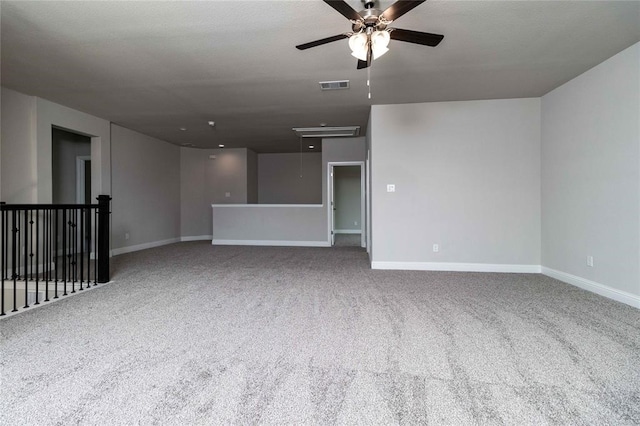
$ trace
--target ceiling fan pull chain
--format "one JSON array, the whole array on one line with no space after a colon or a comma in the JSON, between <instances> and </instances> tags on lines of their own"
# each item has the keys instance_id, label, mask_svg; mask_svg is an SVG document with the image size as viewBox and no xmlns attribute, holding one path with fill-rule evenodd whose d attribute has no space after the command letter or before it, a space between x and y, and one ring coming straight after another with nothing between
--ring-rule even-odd
<instances>
[{"instance_id":1,"label":"ceiling fan pull chain","mask_svg":"<svg viewBox=\"0 0 640 426\"><path fill-rule=\"evenodd\" d=\"M370 73L371 67L368 67L367 70L367 79L368 95L368 99L371 99L371 86Z\"/></svg>"}]
</instances>

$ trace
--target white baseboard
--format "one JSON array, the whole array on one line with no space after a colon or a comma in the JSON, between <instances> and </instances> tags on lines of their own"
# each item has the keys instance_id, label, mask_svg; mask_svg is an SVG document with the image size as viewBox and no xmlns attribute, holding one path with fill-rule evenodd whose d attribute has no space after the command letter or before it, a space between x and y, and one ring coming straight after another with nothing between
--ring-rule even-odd
<instances>
[{"instance_id":1,"label":"white baseboard","mask_svg":"<svg viewBox=\"0 0 640 426\"><path fill-rule=\"evenodd\" d=\"M449 263L427 262L396 262L374 261L371 264L372 269L391 270L408 270L431 271L473 272L488 272L511 273L541 273L541 265L496 264L466 263Z\"/></svg>"},{"instance_id":2,"label":"white baseboard","mask_svg":"<svg viewBox=\"0 0 640 426\"><path fill-rule=\"evenodd\" d=\"M326 241L295 241L273 240L230 240L212 239L212 245L238 245L261 246L281 246L304 247L330 247L330 243Z\"/></svg>"},{"instance_id":3,"label":"white baseboard","mask_svg":"<svg viewBox=\"0 0 640 426\"><path fill-rule=\"evenodd\" d=\"M597 294L631 306L640 309L640 296L623 291L615 289L609 286L570 274L545 267L542 267L542 274Z\"/></svg>"},{"instance_id":4,"label":"white baseboard","mask_svg":"<svg viewBox=\"0 0 640 426\"><path fill-rule=\"evenodd\" d=\"M199 236L186 236L180 237L180 241L182 242L195 241L207 241L212 240L212 235L201 235Z\"/></svg>"},{"instance_id":5,"label":"white baseboard","mask_svg":"<svg viewBox=\"0 0 640 426\"><path fill-rule=\"evenodd\" d=\"M361 234L361 230L359 229L337 229L333 231L336 234Z\"/></svg>"},{"instance_id":6,"label":"white baseboard","mask_svg":"<svg viewBox=\"0 0 640 426\"><path fill-rule=\"evenodd\" d=\"M114 249L112 251L112 255L114 256L118 255L137 251L152 248L179 242L181 241L181 238L173 238L171 239L163 240L131 246Z\"/></svg>"}]
</instances>

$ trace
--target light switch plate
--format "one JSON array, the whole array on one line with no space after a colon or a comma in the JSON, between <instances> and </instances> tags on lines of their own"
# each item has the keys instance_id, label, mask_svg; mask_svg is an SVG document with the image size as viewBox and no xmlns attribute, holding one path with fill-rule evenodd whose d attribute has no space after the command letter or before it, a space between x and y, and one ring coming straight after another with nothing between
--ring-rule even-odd
<instances>
[{"instance_id":1,"label":"light switch plate","mask_svg":"<svg viewBox=\"0 0 640 426\"><path fill-rule=\"evenodd\" d=\"M395 192L395 185L393 184L388 184L387 187L387 192Z\"/></svg>"}]
</instances>

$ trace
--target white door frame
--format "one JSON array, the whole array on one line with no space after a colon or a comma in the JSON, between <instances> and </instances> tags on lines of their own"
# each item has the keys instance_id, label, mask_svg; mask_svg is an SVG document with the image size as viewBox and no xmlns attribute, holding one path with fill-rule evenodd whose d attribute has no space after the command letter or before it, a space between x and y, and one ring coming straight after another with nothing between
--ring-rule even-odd
<instances>
[{"instance_id":1,"label":"white door frame","mask_svg":"<svg viewBox=\"0 0 640 426\"><path fill-rule=\"evenodd\" d=\"M76 204L85 204L85 161L91 161L91 156L76 156Z\"/></svg>"},{"instance_id":2,"label":"white door frame","mask_svg":"<svg viewBox=\"0 0 640 426\"><path fill-rule=\"evenodd\" d=\"M333 193L334 189L333 168L335 166L360 166L360 174L361 198L360 202L361 206L361 218L360 222L361 240L361 247L366 247L366 220L365 201L366 197L365 188L365 161L350 161L348 162L328 162L327 167L327 186L328 240L329 244L333 247L334 241L333 205L332 202L334 194Z\"/></svg>"}]
</instances>

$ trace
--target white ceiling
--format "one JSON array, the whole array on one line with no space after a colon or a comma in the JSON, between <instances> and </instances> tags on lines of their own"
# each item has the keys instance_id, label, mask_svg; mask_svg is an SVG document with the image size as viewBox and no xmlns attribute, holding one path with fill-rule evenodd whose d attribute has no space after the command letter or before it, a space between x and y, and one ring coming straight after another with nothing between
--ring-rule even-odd
<instances>
[{"instance_id":1,"label":"white ceiling","mask_svg":"<svg viewBox=\"0 0 640 426\"><path fill-rule=\"evenodd\" d=\"M345 40L299 52L294 45L350 31L349 21L321 1L233 1L191 2L43 2L1 1L1 85L78 109L175 144L192 143L200 147L248 147L260 152L282 152L299 150L299 142L291 127L359 125L366 129L370 104L382 104L540 96L640 40L640 1L428 1L394 22L395 27L445 34L444 40L436 49L392 40L389 53L374 62L371 70L372 100L367 99L365 70L358 70ZM350 79L350 90L321 92L318 81ZM349 4L357 10L364 8L358 0L349 0ZM384 9L394 2L380 1L379 8ZM215 130L207 126L207 120L215 120Z\"/></svg>"}]
</instances>

